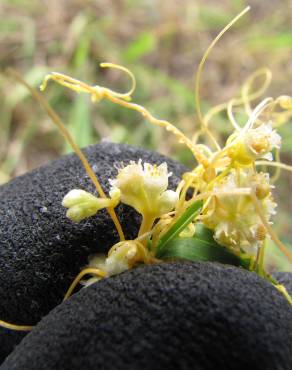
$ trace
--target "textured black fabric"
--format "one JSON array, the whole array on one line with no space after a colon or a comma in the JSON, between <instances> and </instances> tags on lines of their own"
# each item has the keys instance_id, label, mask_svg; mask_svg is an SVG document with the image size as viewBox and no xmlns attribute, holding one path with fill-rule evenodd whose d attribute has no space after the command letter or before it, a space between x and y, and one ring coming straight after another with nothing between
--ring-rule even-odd
<instances>
[{"instance_id":1,"label":"textured black fabric","mask_svg":"<svg viewBox=\"0 0 292 370\"><path fill-rule=\"evenodd\" d=\"M66 302L58 306L46 317L35 328L8 357L0 370L42 370L113 369L117 370L170 369L190 369L205 370L222 369L285 370L292 369L292 309L285 299L266 281L254 274L238 268L209 263L175 263L149 266L145 266L99 282L79 292Z\"/></svg>"},{"instance_id":2,"label":"textured black fabric","mask_svg":"<svg viewBox=\"0 0 292 370\"><path fill-rule=\"evenodd\" d=\"M85 172L78 158L74 155L68 155L36 170L17 178L0 188L0 319L19 324L34 324L60 302L73 279L83 266L87 264L87 259L90 254L106 250L117 241L117 233L106 211L101 211L95 216L76 225L65 217L66 210L61 205L62 197L73 188L80 188L94 193L94 187ZM127 165L130 160L142 159L152 163L160 163L166 160L173 175L170 179L170 189L180 180L176 176L187 170L182 165L156 153L124 145L102 143L83 150L105 190L109 189L108 178L114 178L117 173L116 166L123 162ZM137 213L129 207L120 205L117 211L128 239L136 236L140 219ZM0 327L0 363L9 351L15 340L24 335L20 333L8 333Z\"/></svg>"},{"instance_id":3,"label":"textured black fabric","mask_svg":"<svg viewBox=\"0 0 292 370\"><path fill-rule=\"evenodd\" d=\"M0 365L5 359L7 355L11 352L12 352L15 347L22 339L26 334L25 332L21 332L3 329L1 326L0 333ZM1 307L3 303L4 302L1 302Z\"/></svg>"}]
</instances>

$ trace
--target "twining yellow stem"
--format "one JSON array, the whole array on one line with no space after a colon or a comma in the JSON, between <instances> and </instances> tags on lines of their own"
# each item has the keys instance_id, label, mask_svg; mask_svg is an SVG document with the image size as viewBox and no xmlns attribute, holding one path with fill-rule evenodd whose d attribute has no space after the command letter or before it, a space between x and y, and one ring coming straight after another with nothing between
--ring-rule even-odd
<instances>
[{"instance_id":1,"label":"twining yellow stem","mask_svg":"<svg viewBox=\"0 0 292 370\"><path fill-rule=\"evenodd\" d=\"M262 68L257 70L251 75L249 77L244 84L241 90L242 101L244 105L247 115L250 115L252 112L250 102L260 97L266 90L270 84L272 79L272 72L267 68ZM262 75L265 77L263 84L258 90L252 93L250 93L250 89L256 79Z\"/></svg>"},{"instance_id":2,"label":"twining yellow stem","mask_svg":"<svg viewBox=\"0 0 292 370\"><path fill-rule=\"evenodd\" d=\"M280 178L282 169L280 168L282 167L276 167L276 168L275 172L271 178L271 183L274 184ZM276 162L280 163L281 161L280 153L280 149L278 148L276 148L275 151L275 162ZM291 166L291 170L292 172L292 168ZM289 165L288 167L290 167Z\"/></svg>"},{"instance_id":3,"label":"twining yellow stem","mask_svg":"<svg viewBox=\"0 0 292 370\"><path fill-rule=\"evenodd\" d=\"M220 32L207 49L202 58L199 64L196 75L195 82L195 102L198 118L202 127L211 140L215 145L218 151L220 147L216 140L209 130L202 114L200 102L200 84L202 71L205 63L211 51L215 45L225 32L235 23L246 13L250 10L250 7L248 6L240 13Z\"/></svg>"},{"instance_id":4,"label":"twining yellow stem","mask_svg":"<svg viewBox=\"0 0 292 370\"><path fill-rule=\"evenodd\" d=\"M224 155L227 155L229 149L242 139L242 138L247 131L252 128L255 123L260 115L262 114L264 110L268 108L271 103L272 105L274 101L272 98L268 97L269 98L266 98L257 105L245 125L236 136L233 135L228 138L232 138L232 140L228 140L226 146L221 150L214 153L209 160L209 165L214 167L216 163L219 159L224 157Z\"/></svg>"},{"instance_id":5,"label":"twining yellow stem","mask_svg":"<svg viewBox=\"0 0 292 370\"><path fill-rule=\"evenodd\" d=\"M262 244L261 246L260 244L259 250L257 262L258 268L259 271L258 271L260 275L263 275L264 271L264 263L265 255L266 245L265 240Z\"/></svg>"},{"instance_id":6,"label":"twining yellow stem","mask_svg":"<svg viewBox=\"0 0 292 370\"><path fill-rule=\"evenodd\" d=\"M71 146L74 151L81 161L85 169L85 170L95 186L97 191L101 197L107 197L102 188L97 178L85 156L76 144L60 118L43 97L40 93L33 88L27 83L26 83L18 72L10 68L8 68L7 72L28 89L37 102L39 103L59 129L62 134ZM119 221L113 208L107 208L107 210L112 219L119 234L120 240L124 240L125 239L123 231Z\"/></svg>"},{"instance_id":7,"label":"twining yellow stem","mask_svg":"<svg viewBox=\"0 0 292 370\"><path fill-rule=\"evenodd\" d=\"M255 124L260 116L266 109L270 108L271 105L274 104L274 99L270 97L267 97L258 104L253 111L244 127L242 128L241 133L242 135L248 131L248 130L252 129Z\"/></svg>"},{"instance_id":8,"label":"twining yellow stem","mask_svg":"<svg viewBox=\"0 0 292 370\"><path fill-rule=\"evenodd\" d=\"M276 167L276 171L275 172L271 178L271 183L274 184L279 178L281 174L281 170L284 169L284 170L292 172L292 166L287 165L280 162L280 151L277 147L275 150L275 157L276 161L270 162L272 161L257 161L256 160L255 165L269 166Z\"/></svg>"},{"instance_id":9,"label":"twining yellow stem","mask_svg":"<svg viewBox=\"0 0 292 370\"><path fill-rule=\"evenodd\" d=\"M117 69L122 71L126 73L130 78L132 83L130 89L125 93L120 93L112 90L108 88L97 86L93 86L95 93L92 97L92 101L101 101L104 97L105 93L110 94L122 99L129 101L131 100L131 95L134 91L136 87L136 81L135 77L131 71L125 67L112 63L100 63L101 68L108 68ZM88 85L81 81L66 75L56 72L52 72L45 77L39 89L43 92L46 88L49 80L53 80L64 86L77 92L82 92L89 93Z\"/></svg>"},{"instance_id":10,"label":"twining yellow stem","mask_svg":"<svg viewBox=\"0 0 292 370\"><path fill-rule=\"evenodd\" d=\"M93 268L85 268L78 274L70 286L64 297L64 300L67 300L72 294L74 290L77 285L85 275L89 274L94 275L98 277L104 278L106 277L106 273L103 271L99 269Z\"/></svg>"},{"instance_id":11,"label":"twining yellow stem","mask_svg":"<svg viewBox=\"0 0 292 370\"><path fill-rule=\"evenodd\" d=\"M191 140L186 137L181 131L168 121L155 118L151 113L142 106L129 102L130 97L128 96L129 92L125 94L121 94L104 87L96 86L91 86L83 82L59 73L52 73L45 78L41 88L43 90L45 89L49 80L51 79L56 82L75 91L89 93L91 96L92 101L99 101L102 99L107 99L113 103L138 112L152 123L164 128L175 135L180 143L184 143L192 152L197 161L207 167L208 162L207 158L202 152L202 150L196 147ZM134 84L130 92L131 92L135 86ZM113 65L115 69L118 66ZM107 66L111 66L109 63ZM118 69L124 68L122 67Z\"/></svg>"},{"instance_id":12,"label":"twining yellow stem","mask_svg":"<svg viewBox=\"0 0 292 370\"><path fill-rule=\"evenodd\" d=\"M241 98L235 98L226 102L217 105L213 107L205 114L204 119L205 125L209 126L208 125L213 116L227 109L228 116L232 124L236 130L240 128L234 118L232 110L233 106L239 106L244 105L246 113L249 116L251 113L250 103L255 100L259 98L265 91L268 87L271 81L272 75L271 71L266 68L261 68L252 73L245 82L241 90ZM249 91L255 80L263 75L265 78L262 85L256 90L252 92Z\"/></svg>"},{"instance_id":13,"label":"twining yellow stem","mask_svg":"<svg viewBox=\"0 0 292 370\"><path fill-rule=\"evenodd\" d=\"M0 326L6 329L17 331L31 331L33 327L33 326L24 325L20 325L12 324L2 320L0 320Z\"/></svg>"},{"instance_id":14,"label":"twining yellow stem","mask_svg":"<svg viewBox=\"0 0 292 370\"><path fill-rule=\"evenodd\" d=\"M228 167L212 180L208 183L207 188L207 190L211 190L214 184L217 183L226 176L227 176L232 169L233 168L232 165L229 165Z\"/></svg>"},{"instance_id":15,"label":"twining yellow stem","mask_svg":"<svg viewBox=\"0 0 292 370\"><path fill-rule=\"evenodd\" d=\"M150 231L152 227L155 220L154 218L148 215L143 215L142 218L142 222L139 230L138 237L139 237L144 234ZM144 239L144 240L140 242L144 245L148 244L147 243L147 239Z\"/></svg>"},{"instance_id":16,"label":"twining yellow stem","mask_svg":"<svg viewBox=\"0 0 292 370\"><path fill-rule=\"evenodd\" d=\"M170 218L162 219L160 219L160 220L155 226L152 230L152 251L155 256L156 246L157 248L157 243L162 233L163 231L163 233L167 232L173 219L173 218L168 217Z\"/></svg>"},{"instance_id":17,"label":"twining yellow stem","mask_svg":"<svg viewBox=\"0 0 292 370\"><path fill-rule=\"evenodd\" d=\"M252 188L239 188L237 189L236 189L228 191L207 191L199 194L192 198L192 199L185 202L185 206L186 208L188 207L195 202L199 200L205 200L213 196L219 197L223 196L236 195L250 195L251 189Z\"/></svg>"},{"instance_id":18,"label":"twining yellow stem","mask_svg":"<svg viewBox=\"0 0 292 370\"><path fill-rule=\"evenodd\" d=\"M164 227L166 227L169 222L171 222L172 218L171 216L175 216L176 215L176 211L173 211L166 214L164 214L151 230L147 232L142 234L135 239L135 241L139 241L142 242L143 240L152 236L152 246L156 245L155 244L154 240L158 235Z\"/></svg>"},{"instance_id":19,"label":"twining yellow stem","mask_svg":"<svg viewBox=\"0 0 292 370\"><path fill-rule=\"evenodd\" d=\"M132 84L132 85L129 91L125 93L114 93L121 98L131 100L131 96L134 91L135 91L136 87L136 81L135 77L131 71L127 68L123 67L123 66L112 63L104 62L102 63L100 63L100 67L105 68L111 68L120 70L124 72L130 77Z\"/></svg>"},{"instance_id":20,"label":"twining yellow stem","mask_svg":"<svg viewBox=\"0 0 292 370\"><path fill-rule=\"evenodd\" d=\"M227 114L230 122L236 131L240 131L241 129L241 128L238 124L234 116L233 112L233 108L235 101L235 99L232 99L228 102L227 107Z\"/></svg>"},{"instance_id":21,"label":"twining yellow stem","mask_svg":"<svg viewBox=\"0 0 292 370\"><path fill-rule=\"evenodd\" d=\"M173 218L176 219L180 216L180 211L183 206L184 203L186 199L187 190L188 191L193 181L193 179L190 175L190 178L185 181L184 185L181 190L179 198L179 201L177 202L176 209L177 212L175 217Z\"/></svg>"},{"instance_id":22,"label":"twining yellow stem","mask_svg":"<svg viewBox=\"0 0 292 370\"><path fill-rule=\"evenodd\" d=\"M209 109L205 115L203 119L205 125L208 126L208 125L210 121L213 117L215 115L227 109L228 102L223 102L225 103L221 103Z\"/></svg>"},{"instance_id":23,"label":"twining yellow stem","mask_svg":"<svg viewBox=\"0 0 292 370\"><path fill-rule=\"evenodd\" d=\"M138 241L137 239L134 241L136 246L138 249L140 255L139 256L137 260L135 256L132 262L131 260L131 262L133 265L137 262L141 262L141 259L144 264L150 264L158 262L158 259L157 259L151 255L151 254L147 248L146 244L145 246L141 241Z\"/></svg>"},{"instance_id":24,"label":"twining yellow stem","mask_svg":"<svg viewBox=\"0 0 292 370\"><path fill-rule=\"evenodd\" d=\"M168 121L155 118L151 113L142 106L135 103L128 102L115 97L111 95L106 95L106 98L112 102L119 105L138 112L150 122L156 125L164 128L168 131L172 133L178 138L180 143L183 143L190 149L197 161L205 166L207 166L208 161L201 151L195 146L191 140L186 137L183 133L172 124Z\"/></svg>"},{"instance_id":25,"label":"twining yellow stem","mask_svg":"<svg viewBox=\"0 0 292 370\"><path fill-rule=\"evenodd\" d=\"M256 161L255 163L256 165L260 165L276 167L292 172L292 166L279 162L274 162L266 161L262 160L264 161Z\"/></svg>"},{"instance_id":26,"label":"twining yellow stem","mask_svg":"<svg viewBox=\"0 0 292 370\"><path fill-rule=\"evenodd\" d=\"M136 240L135 242L138 249L141 255L142 259L142 260L145 264L149 264L154 262L155 260L150 254L147 248L143 243Z\"/></svg>"}]
</instances>

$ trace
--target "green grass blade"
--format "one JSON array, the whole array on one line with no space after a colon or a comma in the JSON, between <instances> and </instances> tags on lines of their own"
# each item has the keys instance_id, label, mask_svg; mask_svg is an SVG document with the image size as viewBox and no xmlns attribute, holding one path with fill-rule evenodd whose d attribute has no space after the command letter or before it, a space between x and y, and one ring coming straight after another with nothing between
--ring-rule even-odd
<instances>
[{"instance_id":1,"label":"green grass blade","mask_svg":"<svg viewBox=\"0 0 292 370\"><path fill-rule=\"evenodd\" d=\"M170 241L178 236L194 219L200 212L202 208L203 203L202 201L198 201L194 203L182 214L182 215L176 222L161 238L158 242L157 245L157 250L156 255L159 259L163 252L164 248Z\"/></svg>"},{"instance_id":2,"label":"green grass blade","mask_svg":"<svg viewBox=\"0 0 292 370\"><path fill-rule=\"evenodd\" d=\"M68 127L74 138L78 146L82 148L93 143L94 139L93 138L93 130L91 124L90 102L85 95L81 95L76 97L69 114L69 122ZM65 152L68 153L72 151L71 147L65 142Z\"/></svg>"},{"instance_id":3,"label":"green grass blade","mask_svg":"<svg viewBox=\"0 0 292 370\"><path fill-rule=\"evenodd\" d=\"M248 269L250 260L241 258L233 253L225 247L221 246L214 240L212 231L206 228L199 223L196 227L196 232L193 238L177 238L172 240L165 245L162 252L159 257L165 260L175 260L179 259L193 261L202 261L219 262L237 266L241 266Z\"/></svg>"},{"instance_id":4,"label":"green grass blade","mask_svg":"<svg viewBox=\"0 0 292 370\"><path fill-rule=\"evenodd\" d=\"M155 50L156 44L156 39L154 34L150 31L143 31L137 36L122 53L122 58L128 63L134 63L136 62L145 55L149 54L153 51Z\"/></svg>"}]
</instances>

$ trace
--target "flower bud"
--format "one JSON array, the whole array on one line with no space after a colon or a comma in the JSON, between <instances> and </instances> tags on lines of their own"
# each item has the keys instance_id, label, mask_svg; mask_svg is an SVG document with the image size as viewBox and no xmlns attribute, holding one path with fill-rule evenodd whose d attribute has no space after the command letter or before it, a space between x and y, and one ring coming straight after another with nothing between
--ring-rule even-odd
<instances>
[{"instance_id":1,"label":"flower bud","mask_svg":"<svg viewBox=\"0 0 292 370\"><path fill-rule=\"evenodd\" d=\"M168 191L163 192L161 196L160 196L158 200L159 204L159 212L160 214L164 214L170 212L174 207L179 198L178 194L174 191L170 190L166 190Z\"/></svg>"},{"instance_id":2,"label":"flower bud","mask_svg":"<svg viewBox=\"0 0 292 370\"><path fill-rule=\"evenodd\" d=\"M265 198L269 195L271 190L271 186L267 183L258 183L255 188L255 194L257 198L261 200Z\"/></svg>"},{"instance_id":3,"label":"flower bud","mask_svg":"<svg viewBox=\"0 0 292 370\"><path fill-rule=\"evenodd\" d=\"M63 198L62 205L68 209L66 216L74 222L79 222L84 219L92 216L96 214L99 210L103 208L114 207L118 204L118 198L113 199L107 198L98 198L91 194L83 190L79 189L73 189Z\"/></svg>"},{"instance_id":4,"label":"flower bud","mask_svg":"<svg viewBox=\"0 0 292 370\"><path fill-rule=\"evenodd\" d=\"M96 255L90 258L89 266L100 269L106 272L107 276L111 276L119 274L131 268L132 262L139 253L138 248L135 241L126 241L120 242L111 248L109 252L107 257L103 257Z\"/></svg>"}]
</instances>

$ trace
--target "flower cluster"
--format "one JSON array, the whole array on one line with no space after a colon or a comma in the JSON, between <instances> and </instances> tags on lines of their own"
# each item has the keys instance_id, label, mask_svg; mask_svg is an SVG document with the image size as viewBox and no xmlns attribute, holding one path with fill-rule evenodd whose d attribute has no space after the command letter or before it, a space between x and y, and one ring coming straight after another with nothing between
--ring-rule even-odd
<instances>
[{"instance_id":1,"label":"flower cluster","mask_svg":"<svg viewBox=\"0 0 292 370\"><path fill-rule=\"evenodd\" d=\"M225 177L216 184L213 189L214 195L207 200L203 211L202 220L205 225L214 231L214 238L221 244L234 249L238 253L243 251L251 255L255 255L260 244L266 235L265 228L257 212L255 212L255 206L249 194L249 189L254 192L261 204L266 220L270 222L271 216L275 214L276 203L273 200L271 192L271 186L269 182L269 175L266 173L256 173L250 169L238 171L233 170Z\"/></svg>"},{"instance_id":2,"label":"flower cluster","mask_svg":"<svg viewBox=\"0 0 292 370\"><path fill-rule=\"evenodd\" d=\"M272 162L274 151L278 159L281 142L281 138L274 128L284 124L291 115L292 98L288 96L281 96L275 99L269 97L264 99L253 108L252 103L263 94L270 82L271 72L265 68L254 72L243 85L239 96L212 108L204 115L201 109L200 98L200 84L202 69L212 48L228 28L249 10L248 6L226 26L206 51L199 65L195 80L195 99L198 121L200 128L191 139L185 135L171 122L154 117L147 109L131 100L136 84L134 75L124 67L109 63L101 64L101 67L111 67L125 72L132 79L132 88L127 92L122 94L98 85L91 85L59 73L52 73L45 78L42 86L44 90L48 81L52 80L75 91L89 94L93 101L97 102L103 99L139 113L150 123L164 128L191 151L197 163L194 169L183 175L176 191L168 190L169 175L166 162L159 165L139 162L132 162L119 170L116 178L110 180L111 189L108 197L104 194L98 181L90 172L88 163L84 166L102 197L98 198L85 192L76 190L64 198L63 205L68 208L67 216L76 222L93 215L101 208L107 208L119 234L120 241L114 245L107 256L91 259L90 265L97 269L103 270L105 276L110 276L124 271L141 262L150 263L159 258L197 260L199 251L195 251L194 256L185 246L190 245L196 248L196 243L184 244L181 239L186 238L200 237L200 229L207 229L208 244L214 242L219 254L226 250L240 260L248 254L248 259L252 262L248 268L258 272L262 276L267 277L264 271L264 241L268 235L291 262L292 257L271 227L271 219L275 212L276 206L271 193L272 188L268 173L257 172L257 166L262 165L276 167L275 179L281 169L292 170L291 166L278 162ZM142 215L142 220L138 234L135 240L126 241L114 208L120 202L129 205ZM209 127L212 117L225 110L234 130L223 147ZM236 120L233 110L234 105L247 116L246 124L242 127ZM256 91L254 88L259 77L264 77L263 86ZM216 260L216 253L205 249L203 259L207 255ZM207 135L203 143L197 143L201 134ZM82 153L75 151L84 164ZM63 126L63 134L68 136ZM195 227L199 221L201 227Z\"/></svg>"},{"instance_id":3,"label":"flower cluster","mask_svg":"<svg viewBox=\"0 0 292 370\"><path fill-rule=\"evenodd\" d=\"M230 259L250 270L254 271L271 282L286 298L292 305L292 300L285 288L270 277L264 268L265 239L268 235L272 240L292 263L292 256L270 226L272 217L276 212L276 204L271 194L272 187L268 173L257 171L257 165L274 166L277 170L273 179L277 178L281 169L292 171L292 166L280 162L278 153L281 145L281 138L274 128L283 125L291 115L292 107L292 97L265 98L253 109L251 103L263 93L269 84L271 73L266 69L258 70L248 78L241 91L241 96L212 108L204 116L201 110L199 94L202 69L212 48L224 33L233 23L249 10L248 6L230 22L214 40L203 56L198 68L195 81L195 99L198 121L200 128L191 139L185 135L173 124L165 120L154 117L146 108L131 101L136 85L135 76L125 67L110 63L102 63L101 67L119 69L130 77L132 85L128 92L120 93L98 85L90 85L60 73L51 73L45 77L41 89L45 89L50 79L76 92L89 94L93 102L105 100L139 113L150 123L164 128L191 151L197 164L191 171L184 174L175 192L168 189L169 174L166 162L159 165L132 161L118 171L116 178L109 180L111 187L108 197L104 192L88 161L73 139L60 119L37 92L32 90L33 94L45 109L80 159L88 175L94 184L99 197L80 189L71 190L63 199L62 205L67 208L66 216L75 223L95 215L100 210L106 208L117 230L120 240L109 250L108 255L94 255L89 260L89 265L79 273L71 285L65 297L69 297L77 284L89 273L92 277L83 284L86 286L100 279L121 273L140 263L150 264L165 259L208 260L230 263ZM121 202L132 207L143 217L137 237L132 240L126 240L120 223L114 209ZM209 122L212 117L225 109L230 122L235 130L228 138L226 144L222 147L209 127ZM238 124L232 110L235 105L246 114L247 121L243 128ZM28 326L13 325L0 320L0 326L17 330L30 330ZM263 86L256 91L252 89L257 78L263 75L265 79ZM200 134L205 134L208 141L197 143ZM278 161L271 162L275 151ZM17 73L16 78L27 86ZM206 144L213 144L214 150ZM243 261L248 260L248 267ZM265 110L264 120L261 116Z\"/></svg>"},{"instance_id":4,"label":"flower cluster","mask_svg":"<svg viewBox=\"0 0 292 370\"><path fill-rule=\"evenodd\" d=\"M168 179L171 175L167 169L167 164L164 162L158 166L147 163L142 164L142 160L138 160L138 164L132 161L128 165L119 170L116 179L109 180L112 187L109 192L110 198L99 198L81 189L75 189L70 191L63 199L62 205L68 209L66 214L72 221L77 222L94 215L102 208L116 207L119 202L132 206L138 212L145 217L148 217L154 220L162 215L171 211L174 207L178 199L178 195L175 191L167 190L168 186Z\"/></svg>"},{"instance_id":5,"label":"flower cluster","mask_svg":"<svg viewBox=\"0 0 292 370\"><path fill-rule=\"evenodd\" d=\"M195 143L199 134L194 136L194 142L187 137L170 122L156 118L143 107L131 102L130 96L135 86L134 76L122 66L113 67L124 70L133 78L133 86L129 93L119 94L105 88L89 85L64 75L52 74L45 81L52 79L59 83L76 91L89 93L94 100L105 99L119 105L139 112L153 124L163 127L189 148L197 161L195 168L183 175L176 191L168 189L169 174L166 162L159 165L132 161L118 171L116 178L109 180L111 186L108 198L104 193L98 181L88 170L89 164L85 166L88 174L93 178L97 191L101 194L101 199L82 190L73 190L66 195L62 204L68 208L67 215L71 220L78 222L97 213L101 208L107 208L119 234L120 242L114 245L107 256L91 258L89 262L98 276L111 276L129 269L140 263L151 263L162 257L169 258L190 259L190 252L174 243L173 249L167 253L160 251L174 238L193 238L196 233L196 224L199 219L203 226L213 232L213 238L217 243L217 248L225 246L240 259L247 256L253 262L250 268L266 277L263 267L264 241L268 235L287 257L292 262L292 257L271 227L271 218L275 214L276 204L272 198L270 181L268 173L257 172L257 165L270 165L273 158L273 152L280 150L281 138L274 128L283 121L283 115L278 116L274 110L277 105L282 109L292 109L290 97L266 98L253 109L246 110L248 120L243 128L238 125L232 113L232 102L227 104L227 112L235 131L231 134L222 148L208 127L208 122L214 113L218 111L217 107L204 117L198 114L201 125L201 133L205 133L216 148L214 152L208 145ZM120 202L131 206L143 217L137 237L133 240L125 240L122 229L114 209ZM290 169L290 166L277 162L271 163L278 168ZM244 94L242 105L250 107L248 95ZM263 121L260 114L268 108L269 112ZM200 113L198 89L196 90L196 101ZM81 153L77 152L81 160L86 162ZM271 119L276 117L277 124ZM252 85L251 78L247 84ZM258 71L253 77L259 76ZM90 279L96 281L99 277Z\"/></svg>"},{"instance_id":6,"label":"flower cluster","mask_svg":"<svg viewBox=\"0 0 292 370\"><path fill-rule=\"evenodd\" d=\"M175 191L167 190L168 186L168 178L172 175L168 171L166 162L159 165L153 165L149 163L142 164L142 159L138 163L131 161L130 164L118 170L117 178L110 180L111 188L109 194L111 198L99 198L83 190L77 189L71 190L63 199L62 205L68 209L66 214L72 221L77 222L94 215L102 208L115 207L121 202L132 207L143 216L139 234L146 233L150 231L155 220L165 214L173 210L178 200L178 195ZM149 262L152 258L144 244L135 239L128 241L122 241L113 246L107 257L95 256L90 260L90 265L105 272L108 277L122 272L129 269L137 262ZM98 280L94 278L89 282Z\"/></svg>"},{"instance_id":7,"label":"flower cluster","mask_svg":"<svg viewBox=\"0 0 292 370\"><path fill-rule=\"evenodd\" d=\"M174 207L178 199L177 193L171 190L167 190L168 186L168 179L172 173L168 173L167 166L165 162L158 166L147 163L142 164L141 159L137 163L131 161L129 165L119 170L117 177L110 181L112 188L110 194L120 193L121 202L131 206L142 215L155 219L166 213L171 211Z\"/></svg>"}]
</instances>

